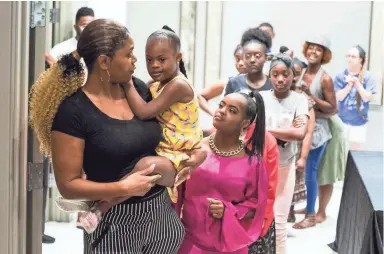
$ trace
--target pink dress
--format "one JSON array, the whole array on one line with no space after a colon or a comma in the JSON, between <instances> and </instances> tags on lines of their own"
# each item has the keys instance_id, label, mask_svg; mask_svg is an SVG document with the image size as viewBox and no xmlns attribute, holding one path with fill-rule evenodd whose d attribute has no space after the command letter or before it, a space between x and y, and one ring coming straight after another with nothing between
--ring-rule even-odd
<instances>
[{"instance_id":1,"label":"pink dress","mask_svg":"<svg viewBox=\"0 0 384 254\"><path fill-rule=\"evenodd\" d=\"M267 201L268 181L268 173L264 163L259 163L255 157L250 164L248 156L234 158L222 157L212 153L209 153L204 163L192 173L191 178L182 186L184 189L179 197L176 209L180 212L182 205L182 221L185 227L186 233L185 239L179 250L178 254L208 254L221 253L244 254L248 253L248 245L255 242L259 237L261 233L265 215L265 209ZM225 207L223 219L217 220L210 216L208 197L222 201ZM253 219L243 220L244 216L252 209L256 211Z\"/></svg>"}]
</instances>

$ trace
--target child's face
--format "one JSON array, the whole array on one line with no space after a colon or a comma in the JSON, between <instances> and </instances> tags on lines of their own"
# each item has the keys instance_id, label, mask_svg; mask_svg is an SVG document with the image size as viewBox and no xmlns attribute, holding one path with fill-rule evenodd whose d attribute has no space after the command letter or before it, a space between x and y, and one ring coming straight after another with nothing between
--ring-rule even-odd
<instances>
[{"instance_id":1,"label":"child's face","mask_svg":"<svg viewBox=\"0 0 384 254\"><path fill-rule=\"evenodd\" d=\"M175 52L175 50L170 40L161 38L155 38L147 43L146 48L146 63L148 72L151 77L154 81L163 81L177 75L179 70L178 63L181 59L181 55L179 52Z\"/></svg>"},{"instance_id":2,"label":"child's face","mask_svg":"<svg viewBox=\"0 0 384 254\"><path fill-rule=\"evenodd\" d=\"M294 78L292 84L292 86L293 90L297 89L296 85L301 76L302 72L302 68L298 65L296 64L294 65L295 73Z\"/></svg>"},{"instance_id":3,"label":"child's face","mask_svg":"<svg viewBox=\"0 0 384 254\"><path fill-rule=\"evenodd\" d=\"M291 69L285 65L283 64L278 64L272 68L270 74L270 78L272 83L274 87L274 90L281 93L286 92L291 89L291 87L293 79L293 74Z\"/></svg>"},{"instance_id":4,"label":"child's face","mask_svg":"<svg viewBox=\"0 0 384 254\"><path fill-rule=\"evenodd\" d=\"M242 49L240 49L236 52L235 57L235 66L237 70L240 74L242 74L246 73L246 70L245 65L243 59L243 53Z\"/></svg>"}]
</instances>

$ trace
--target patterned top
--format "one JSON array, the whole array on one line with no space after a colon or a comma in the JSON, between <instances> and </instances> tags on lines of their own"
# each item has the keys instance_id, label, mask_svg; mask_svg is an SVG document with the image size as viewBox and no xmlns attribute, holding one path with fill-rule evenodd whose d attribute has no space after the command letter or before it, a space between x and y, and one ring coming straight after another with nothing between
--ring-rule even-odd
<instances>
[{"instance_id":1,"label":"patterned top","mask_svg":"<svg viewBox=\"0 0 384 254\"><path fill-rule=\"evenodd\" d=\"M202 132L200 129L199 117L200 111L197 97L194 91L194 97L190 102L184 103L179 102L174 104L168 109L157 116L157 117L162 129L163 138L156 151L159 155L167 157L178 167L181 161L188 159L188 157L183 156L183 158L174 158L176 154L175 151L184 152L187 150L191 150L200 147L200 142L202 138ZM151 84L149 88L153 98L156 99L162 92L166 85L159 89L160 82L156 82ZM176 76L172 81L179 79L183 80L192 87L189 80L180 76Z\"/></svg>"}]
</instances>

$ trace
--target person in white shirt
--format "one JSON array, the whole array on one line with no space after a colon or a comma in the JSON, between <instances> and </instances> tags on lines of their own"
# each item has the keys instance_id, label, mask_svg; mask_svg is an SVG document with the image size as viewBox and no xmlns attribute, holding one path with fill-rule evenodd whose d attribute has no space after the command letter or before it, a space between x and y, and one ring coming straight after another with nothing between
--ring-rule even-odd
<instances>
[{"instance_id":1,"label":"person in white shirt","mask_svg":"<svg viewBox=\"0 0 384 254\"><path fill-rule=\"evenodd\" d=\"M45 54L45 60L50 66L57 61L60 56L73 52L77 47L77 40L81 33L87 25L95 19L93 9L87 7L83 7L78 10L76 14L76 18L74 26L73 26L76 32L76 37L71 38L56 45L51 49L51 51Z\"/></svg>"}]
</instances>

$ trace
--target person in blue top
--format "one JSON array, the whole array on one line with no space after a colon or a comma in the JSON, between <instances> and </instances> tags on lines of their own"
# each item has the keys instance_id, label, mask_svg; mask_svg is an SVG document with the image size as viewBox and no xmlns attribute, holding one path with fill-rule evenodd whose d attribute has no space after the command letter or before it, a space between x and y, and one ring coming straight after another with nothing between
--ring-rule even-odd
<instances>
[{"instance_id":1,"label":"person in blue top","mask_svg":"<svg viewBox=\"0 0 384 254\"><path fill-rule=\"evenodd\" d=\"M369 103L376 91L376 82L374 76L367 71L364 71L364 66L366 59L366 51L360 46L354 46L349 51L347 55L347 69L337 75L334 82L339 111L339 116L344 124L348 148L354 150L359 148L360 144L365 143L366 137L366 124L368 120Z\"/></svg>"}]
</instances>

